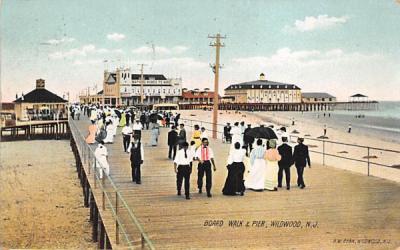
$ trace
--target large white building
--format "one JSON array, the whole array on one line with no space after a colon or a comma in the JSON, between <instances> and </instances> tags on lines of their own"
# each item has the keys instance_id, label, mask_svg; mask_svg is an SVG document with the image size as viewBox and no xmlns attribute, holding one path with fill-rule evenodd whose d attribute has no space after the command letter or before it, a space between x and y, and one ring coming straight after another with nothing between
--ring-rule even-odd
<instances>
[{"instance_id":1,"label":"large white building","mask_svg":"<svg viewBox=\"0 0 400 250\"><path fill-rule=\"evenodd\" d=\"M140 74L132 74L129 68L128 69L118 68L114 71L104 71L103 90L96 95L94 99L83 96L81 96L81 102L89 102L96 100L107 105L117 106L118 105L132 105L141 103L141 88L142 82ZM182 78L167 78L161 74L144 74L143 88L144 104L150 104L170 102L178 102L180 97L182 94Z\"/></svg>"},{"instance_id":2,"label":"large white building","mask_svg":"<svg viewBox=\"0 0 400 250\"><path fill-rule=\"evenodd\" d=\"M150 104L168 102L177 102L182 94L182 78L167 78L161 74L144 74L143 92L144 96L144 104ZM120 88L121 98L122 104L126 105L130 105L137 104L141 102L141 74L131 74L130 69L127 69L119 71L120 77ZM111 73L111 81L113 81Z\"/></svg>"},{"instance_id":3,"label":"large white building","mask_svg":"<svg viewBox=\"0 0 400 250\"><path fill-rule=\"evenodd\" d=\"M231 98L233 103L301 103L301 89L297 85L277 82L268 80L265 79L265 76L262 72L260 75L260 79L255 81L245 82L231 85L225 88L225 96Z\"/></svg>"}]
</instances>

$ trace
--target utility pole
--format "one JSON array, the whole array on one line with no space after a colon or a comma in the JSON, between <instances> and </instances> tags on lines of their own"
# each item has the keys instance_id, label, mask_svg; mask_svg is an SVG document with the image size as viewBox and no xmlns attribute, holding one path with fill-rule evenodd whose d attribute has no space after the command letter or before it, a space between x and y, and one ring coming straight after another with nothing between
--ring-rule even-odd
<instances>
[{"instance_id":1,"label":"utility pole","mask_svg":"<svg viewBox=\"0 0 400 250\"><path fill-rule=\"evenodd\" d=\"M214 88L213 110L213 129L212 134L214 139L217 139L217 134L218 114L218 108L219 100L218 96L219 80L220 58L220 48L226 46L223 44L221 44L221 39L225 39L227 37L225 36L222 37L219 33L217 35L213 36L208 35L208 38L215 39L215 42L209 44L211 45L209 46L216 47L216 60L214 65L210 65L212 68L215 75Z\"/></svg>"},{"instance_id":2,"label":"utility pole","mask_svg":"<svg viewBox=\"0 0 400 250\"><path fill-rule=\"evenodd\" d=\"M140 84L141 82L140 88L141 100L141 104L144 104L144 79L143 70L144 66L148 66L145 64L139 64L137 65L141 66L141 75Z\"/></svg>"}]
</instances>

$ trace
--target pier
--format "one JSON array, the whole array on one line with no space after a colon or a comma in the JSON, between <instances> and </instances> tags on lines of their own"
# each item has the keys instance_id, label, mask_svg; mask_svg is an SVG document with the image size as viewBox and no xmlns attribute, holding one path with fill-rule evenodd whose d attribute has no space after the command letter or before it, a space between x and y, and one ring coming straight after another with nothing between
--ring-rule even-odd
<instances>
[{"instance_id":1,"label":"pier","mask_svg":"<svg viewBox=\"0 0 400 250\"><path fill-rule=\"evenodd\" d=\"M353 102L330 102L288 103L219 103L219 110L230 110L253 111L306 111L304 112L313 111L322 111L345 110L353 111L358 110L377 110L380 104L376 101L355 101ZM211 103L203 103L183 104L183 103L179 105L181 109L211 109L214 105Z\"/></svg>"},{"instance_id":2,"label":"pier","mask_svg":"<svg viewBox=\"0 0 400 250\"><path fill-rule=\"evenodd\" d=\"M305 170L306 189L302 190L295 186L296 172L292 166L292 190L281 189L277 192L257 192L247 191L244 196L231 197L223 196L221 192L227 172L226 167L226 159L230 145L211 139L210 146L215 150L217 170L213 175L212 199L197 193L197 163L194 164L191 179L191 200L187 201L182 197L176 195L176 180L172 162L167 159L167 128L161 129L158 147L149 146L149 131L142 131L142 139L144 143L145 159L142 168L142 184L138 185L131 182L129 154L123 152L122 139L119 130L113 144L106 144L109 154L110 176L100 180L93 167L95 163L92 152L95 146L89 146L84 143L83 136L87 134L88 120L70 121L72 137L71 142L85 199L85 205L91 208L91 219L93 223L93 240L97 241L100 248L137 248L160 249L213 248L296 248L300 249L343 248L343 240L348 239L355 242L353 246L365 249L371 247L371 240L380 242L373 245L374 249L383 249L394 248L400 245L400 218L398 214L400 207L400 185L395 182L315 164Z\"/></svg>"}]
</instances>

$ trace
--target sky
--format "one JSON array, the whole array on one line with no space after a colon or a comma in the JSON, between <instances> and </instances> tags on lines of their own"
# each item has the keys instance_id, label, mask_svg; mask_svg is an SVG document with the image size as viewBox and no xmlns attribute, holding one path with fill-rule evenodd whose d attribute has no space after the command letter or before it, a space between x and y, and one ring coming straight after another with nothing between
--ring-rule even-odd
<instances>
[{"instance_id":1,"label":"sky","mask_svg":"<svg viewBox=\"0 0 400 250\"><path fill-rule=\"evenodd\" d=\"M93 94L96 85L101 90L104 69L112 70L119 66L128 67L135 73L141 72L138 64L145 63L144 73L163 74L168 77L181 77L185 88L214 88L214 75L209 64L215 62L215 48L208 45L214 41L207 36L219 33L225 36L221 50L220 93L231 84L256 80L262 72L268 80L299 85L303 92L327 92L342 100L348 100L348 96L357 93L368 95L370 99L400 101L400 0L340 0L332 1L310 0L204 0L200 1L176 0L30 0L0 0L0 54L1 64L0 73L2 101L13 101L17 95L26 94L34 88L36 78L46 79L46 88L61 96L68 92L73 100L88 87Z\"/></svg>"}]
</instances>

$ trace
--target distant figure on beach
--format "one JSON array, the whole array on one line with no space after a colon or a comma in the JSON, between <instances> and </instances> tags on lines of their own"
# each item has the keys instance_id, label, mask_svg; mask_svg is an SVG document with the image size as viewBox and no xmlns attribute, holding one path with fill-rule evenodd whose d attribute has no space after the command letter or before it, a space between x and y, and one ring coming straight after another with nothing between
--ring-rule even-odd
<instances>
[{"instance_id":1,"label":"distant figure on beach","mask_svg":"<svg viewBox=\"0 0 400 250\"><path fill-rule=\"evenodd\" d=\"M143 146L139 139L138 135L134 135L133 140L130 145L128 149L128 152L130 152L131 169L132 181L132 182L136 182L136 184L141 184L141 164L143 164L144 158L144 153Z\"/></svg>"},{"instance_id":2,"label":"distant figure on beach","mask_svg":"<svg viewBox=\"0 0 400 250\"><path fill-rule=\"evenodd\" d=\"M201 143L202 145L201 137L201 133L199 125L195 124L194 127L194 129L191 140L195 141L196 148L200 147Z\"/></svg>"},{"instance_id":3,"label":"distant figure on beach","mask_svg":"<svg viewBox=\"0 0 400 250\"><path fill-rule=\"evenodd\" d=\"M251 163L250 171L249 175L245 183L246 187L247 188L256 191L263 191L265 186L265 179L266 165L264 157L265 155L265 147L262 145L263 143L262 139L258 139L256 142L256 147L251 151L250 156L250 165Z\"/></svg>"},{"instance_id":4,"label":"distant figure on beach","mask_svg":"<svg viewBox=\"0 0 400 250\"><path fill-rule=\"evenodd\" d=\"M278 187L278 161L282 160L281 159L281 156L276 148L276 140L272 139L268 141L268 143L269 149L265 152L266 168L265 188L270 191L276 191L278 190L277 185Z\"/></svg>"},{"instance_id":5,"label":"distant figure on beach","mask_svg":"<svg viewBox=\"0 0 400 250\"><path fill-rule=\"evenodd\" d=\"M213 170L216 171L216 168L214 160L214 155L213 150L209 147L209 143L208 139L204 138L202 141L202 143L201 147L197 148L196 152L195 157L199 162L198 167L198 178L197 182L199 191L199 193L202 193L203 181L204 173L206 176L206 187L207 195L208 197L212 197L211 191L212 183L212 176L211 163L213 166Z\"/></svg>"},{"instance_id":6,"label":"distant figure on beach","mask_svg":"<svg viewBox=\"0 0 400 250\"><path fill-rule=\"evenodd\" d=\"M290 190L290 168L293 163L292 147L287 144L288 142L288 138L286 137L282 137L282 145L278 147L278 151L282 158L281 159L278 163L279 168L278 175L278 188L282 188L283 170L285 173L287 190Z\"/></svg>"},{"instance_id":7,"label":"distant figure on beach","mask_svg":"<svg viewBox=\"0 0 400 250\"><path fill-rule=\"evenodd\" d=\"M348 133L351 133L352 127L351 123L350 125L349 123L348 129Z\"/></svg>"},{"instance_id":8,"label":"distant figure on beach","mask_svg":"<svg viewBox=\"0 0 400 250\"><path fill-rule=\"evenodd\" d=\"M296 125L295 124L295 120L293 116L292 121L292 126Z\"/></svg>"},{"instance_id":9,"label":"distant figure on beach","mask_svg":"<svg viewBox=\"0 0 400 250\"><path fill-rule=\"evenodd\" d=\"M151 135L150 142L151 146L157 146L158 144L158 137L160 134L159 124L156 122L152 122L150 126L151 131Z\"/></svg>"},{"instance_id":10,"label":"distant figure on beach","mask_svg":"<svg viewBox=\"0 0 400 250\"><path fill-rule=\"evenodd\" d=\"M225 125L224 128L224 135L225 141L226 143L230 143L232 142L231 129L230 123L227 123L226 127Z\"/></svg>"},{"instance_id":11,"label":"distant figure on beach","mask_svg":"<svg viewBox=\"0 0 400 250\"><path fill-rule=\"evenodd\" d=\"M175 159L176 154L177 152L178 138L178 134L176 130L176 127L173 125L172 127L171 125L171 129L168 133L168 138L167 138L169 149L168 154L168 158L171 159Z\"/></svg>"},{"instance_id":12,"label":"distant figure on beach","mask_svg":"<svg viewBox=\"0 0 400 250\"><path fill-rule=\"evenodd\" d=\"M88 128L89 132L85 140L87 142L85 143L91 144L95 143L95 138L97 130L97 127L94 120L92 120L91 123Z\"/></svg>"},{"instance_id":13,"label":"distant figure on beach","mask_svg":"<svg viewBox=\"0 0 400 250\"><path fill-rule=\"evenodd\" d=\"M179 150L174 160L174 169L176 174L177 174L176 178L178 179L176 180L177 186L177 195L180 196L181 194L181 190L183 179L185 179L184 185L185 193L185 197L188 201L190 198L190 177L192 170L192 163L194 156L192 153L192 151L188 149L188 144L189 143L185 142L182 145L182 149Z\"/></svg>"},{"instance_id":14,"label":"distant figure on beach","mask_svg":"<svg viewBox=\"0 0 400 250\"><path fill-rule=\"evenodd\" d=\"M330 115L332 114L328 113L328 117L332 116Z\"/></svg>"},{"instance_id":15,"label":"distant figure on beach","mask_svg":"<svg viewBox=\"0 0 400 250\"><path fill-rule=\"evenodd\" d=\"M327 126L328 125L324 124L324 131L323 129L324 133L323 136L325 137L327 133Z\"/></svg>"},{"instance_id":16,"label":"distant figure on beach","mask_svg":"<svg viewBox=\"0 0 400 250\"><path fill-rule=\"evenodd\" d=\"M245 189L243 177L245 169L245 166L243 162L246 152L241 146L239 142L234 143L234 150L229 154L227 166L228 170L228 174L222 191L224 195L235 195L239 194L243 197Z\"/></svg>"},{"instance_id":17,"label":"distant figure on beach","mask_svg":"<svg viewBox=\"0 0 400 250\"><path fill-rule=\"evenodd\" d=\"M298 179L297 180L297 184L301 189L305 188L304 177L303 178L304 169L308 163L308 165L311 169L310 157L309 156L308 146L307 146L303 144L304 140L304 138L299 137L297 143L298 141L298 145L295 146L293 156L293 160L297 170Z\"/></svg>"},{"instance_id":18,"label":"distant figure on beach","mask_svg":"<svg viewBox=\"0 0 400 250\"><path fill-rule=\"evenodd\" d=\"M110 171L108 161L108 151L106 147L105 148L104 143L102 140L98 145L98 146L95 150L94 155L96 159L96 167L99 172L99 178L102 179L103 177L103 171L108 177Z\"/></svg>"},{"instance_id":19,"label":"distant figure on beach","mask_svg":"<svg viewBox=\"0 0 400 250\"><path fill-rule=\"evenodd\" d=\"M129 146L132 134L133 134L133 131L131 127L127 124L126 125L122 130L123 142L123 144L124 152L128 152L127 150Z\"/></svg>"}]
</instances>

